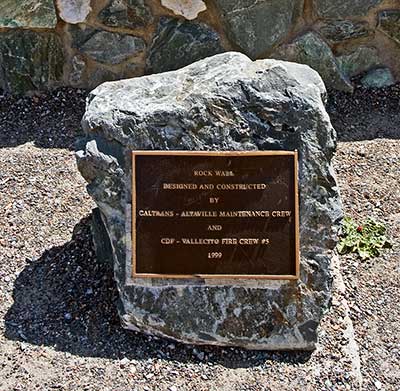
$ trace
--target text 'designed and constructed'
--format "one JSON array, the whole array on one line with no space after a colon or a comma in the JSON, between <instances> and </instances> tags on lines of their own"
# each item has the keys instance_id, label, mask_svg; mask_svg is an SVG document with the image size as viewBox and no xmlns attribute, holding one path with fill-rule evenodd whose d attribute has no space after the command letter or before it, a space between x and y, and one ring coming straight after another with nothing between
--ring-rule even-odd
<instances>
[{"instance_id":1,"label":"text 'designed and constructed'","mask_svg":"<svg viewBox=\"0 0 400 391\"><path fill-rule=\"evenodd\" d=\"M299 233L297 171L297 152L287 151L231 152L167 151L133 151L132 159L132 277L179 278L245 278L296 279L299 274Z\"/></svg>"}]
</instances>

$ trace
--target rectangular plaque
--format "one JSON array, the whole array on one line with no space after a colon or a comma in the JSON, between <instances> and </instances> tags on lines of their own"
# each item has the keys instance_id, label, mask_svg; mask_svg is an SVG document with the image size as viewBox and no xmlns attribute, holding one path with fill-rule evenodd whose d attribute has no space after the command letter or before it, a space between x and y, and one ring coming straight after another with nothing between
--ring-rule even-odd
<instances>
[{"instance_id":1,"label":"rectangular plaque","mask_svg":"<svg viewBox=\"0 0 400 391\"><path fill-rule=\"evenodd\" d=\"M299 228L297 172L297 151L217 152L185 151L133 151L132 159L132 277L182 278L232 278L297 279L299 275Z\"/></svg>"}]
</instances>

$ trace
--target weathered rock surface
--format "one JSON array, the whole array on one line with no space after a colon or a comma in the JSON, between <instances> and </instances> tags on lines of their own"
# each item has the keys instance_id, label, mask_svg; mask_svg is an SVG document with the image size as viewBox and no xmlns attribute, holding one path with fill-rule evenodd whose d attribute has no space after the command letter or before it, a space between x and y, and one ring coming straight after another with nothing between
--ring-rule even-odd
<instances>
[{"instance_id":1,"label":"weathered rock surface","mask_svg":"<svg viewBox=\"0 0 400 391\"><path fill-rule=\"evenodd\" d=\"M117 33L112 33L107 31L97 30L89 27L83 28L79 26L71 26L70 30L72 38L72 47L78 49L83 53L95 60L107 64L118 64L128 59L141 54L145 48L145 43L142 38L130 35L125 35Z\"/></svg>"},{"instance_id":2,"label":"weathered rock surface","mask_svg":"<svg viewBox=\"0 0 400 391\"><path fill-rule=\"evenodd\" d=\"M216 0L217 7L220 11L222 19L226 24L229 36L232 41L242 49L244 53L253 58L256 58L269 50L283 38L285 37L291 28L293 22L300 13L303 7L303 0L262 0L258 1L250 0Z\"/></svg>"},{"instance_id":3,"label":"weathered rock surface","mask_svg":"<svg viewBox=\"0 0 400 391\"><path fill-rule=\"evenodd\" d=\"M123 325L128 328L191 343L239 346L257 349L314 349L317 338L316 330L321 317L329 306L331 285L330 250L335 244L334 226L341 217L342 213L331 160L335 147L336 136L324 107L325 88L319 75L307 66L273 60L252 61L242 54L230 52L213 56L176 71L103 84L90 93L82 124L86 134L77 156L79 170L88 182L88 190L100 209L112 245L115 276L120 295L119 310ZM299 150L299 167L301 250L301 278L297 281L258 281L134 279L130 278L131 240L131 151L136 149L207 150Z\"/></svg>"},{"instance_id":4,"label":"weathered rock surface","mask_svg":"<svg viewBox=\"0 0 400 391\"><path fill-rule=\"evenodd\" d=\"M207 9L206 5L203 0L161 0L161 4L166 8L174 12L174 14L182 16L188 20L192 20L196 18L200 12L204 11Z\"/></svg>"},{"instance_id":5,"label":"weathered rock surface","mask_svg":"<svg viewBox=\"0 0 400 391\"><path fill-rule=\"evenodd\" d=\"M377 68L370 71L360 80L364 87L371 88L380 88L388 86L395 84L395 80L392 73L391 73L390 69L386 68Z\"/></svg>"},{"instance_id":6,"label":"weathered rock surface","mask_svg":"<svg viewBox=\"0 0 400 391\"><path fill-rule=\"evenodd\" d=\"M321 34L327 39L332 42L339 42L351 39L363 37L367 36L372 33L367 22L356 22L349 20L335 20L333 21L327 21L320 29Z\"/></svg>"},{"instance_id":7,"label":"weathered rock surface","mask_svg":"<svg viewBox=\"0 0 400 391\"><path fill-rule=\"evenodd\" d=\"M48 28L52 28L56 26L57 20L56 14L53 2L53 0L1 0L0 5L0 27Z\"/></svg>"},{"instance_id":8,"label":"weathered rock surface","mask_svg":"<svg viewBox=\"0 0 400 391\"><path fill-rule=\"evenodd\" d=\"M105 25L115 27L124 27L131 28L144 27L153 21L153 17L150 8L145 4L144 0L111 0L107 6L103 10L98 17Z\"/></svg>"},{"instance_id":9,"label":"weathered rock surface","mask_svg":"<svg viewBox=\"0 0 400 391\"><path fill-rule=\"evenodd\" d=\"M342 73L330 47L316 34L312 32L308 32L291 43L279 47L272 55L272 57L277 59L286 60L308 65L319 73L323 79L327 87L348 92L352 92L353 88L351 84L344 73Z\"/></svg>"},{"instance_id":10,"label":"weathered rock surface","mask_svg":"<svg viewBox=\"0 0 400 391\"><path fill-rule=\"evenodd\" d=\"M80 23L84 22L91 11L90 0L56 0L57 7L59 11L59 15L65 22L73 24Z\"/></svg>"},{"instance_id":11,"label":"weathered rock surface","mask_svg":"<svg viewBox=\"0 0 400 391\"><path fill-rule=\"evenodd\" d=\"M378 18L379 22L378 25L378 29L379 29L389 36L398 43L400 44L400 10L387 10L380 13Z\"/></svg>"},{"instance_id":12,"label":"weathered rock surface","mask_svg":"<svg viewBox=\"0 0 400 391\"><path fill-rule=\"evenodd\" d=\"M15 30L3 33L0 42L0 87L7 92L22 93L39 90L44 90L56 84L62 80L63 72L64 56L60 39L55 33L39 33L27 30Z\"/></svg>"},{"instance_id":13,"label":"weathered rock surface","mask_svg":"<svg viewBox=\"0 0 400 391\"><path fill-rule=\"evenodd\" d=\"M209 56L215 55L224 51L220 41L219 35L211 28L205 24L168 18L161 18L158 27L157 31L150 48L147 63L147 71L153 73L157 73L177 69Z\"/></svg>"},{"instance_id":14,"label":"weathered rock surface","mask_svg":"<svg viewBox=\"0 0 400 391\"><path fill-rule=\"evenodd\" d=\"M334 0L336 1L328 0L314 0L314 6L320 16L326 18L331 18L342 19L366 15L370 9L380 4L383 0Z\"/></svg>"},{"instance_id":15,"label":"weathered rock surface","mask_svg":"<svg viewBox=\"0 0 400 391\"><path fill-rule=\"evenodd\" d=\"M381 61L377 49L372 47L360 46L355 50L347 54L343 54L336 59L343 74L347 75L350 78L358 75L380 65Z\"/></svg>"}]
</instances>

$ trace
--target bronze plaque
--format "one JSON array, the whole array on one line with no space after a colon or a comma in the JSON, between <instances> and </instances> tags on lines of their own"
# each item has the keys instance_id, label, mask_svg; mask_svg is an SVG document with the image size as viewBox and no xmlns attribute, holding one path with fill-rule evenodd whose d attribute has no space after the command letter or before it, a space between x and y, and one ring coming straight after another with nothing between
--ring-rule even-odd
<instances>
[{"instance_id":1,"label":"bronze plaque","mask_svg":"<svg viewBox=\"0 0 400 391\"><path fill-rule=\"evenodd\" d=\"M296 279L299 274L299 243L297 169L297 152L287 151L236 152L164 151L134 151L132 162L133 184L132 205L132 262L133 277L197 278L245 278Z\"/></svg>"}]
</instances>

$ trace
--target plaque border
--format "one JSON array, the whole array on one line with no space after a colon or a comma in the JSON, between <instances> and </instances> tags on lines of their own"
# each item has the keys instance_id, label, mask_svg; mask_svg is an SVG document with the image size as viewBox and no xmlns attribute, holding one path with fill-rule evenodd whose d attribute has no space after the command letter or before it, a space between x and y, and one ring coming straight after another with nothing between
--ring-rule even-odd
<instances>
[{"instance_id":1,"label":"plaque border","mask_svg":"<svg viewBox=\"0 0 400 391\"><path fill-rule=\"evenodd\" d=\"M275 150L257 151L198 151L176 150L132 150L132 164L131 168L132 172L132 208L131 241L132 247L131 268L131 278L183 279L198 280L213 279L230 280L228 279L259 280L298 280L300 276L300 243L299 220L299 204L298 181L298 151ZM294 181L295 237L295 275L248 275L244 274L240 275L236 274L191 274L187 275L179 274L141 273L136 273L136 265L137 261L136 256L136 155L156 155L189 156L195 155L199 156L293 156L294 166Z\"/></svg>"}]
</instances>

